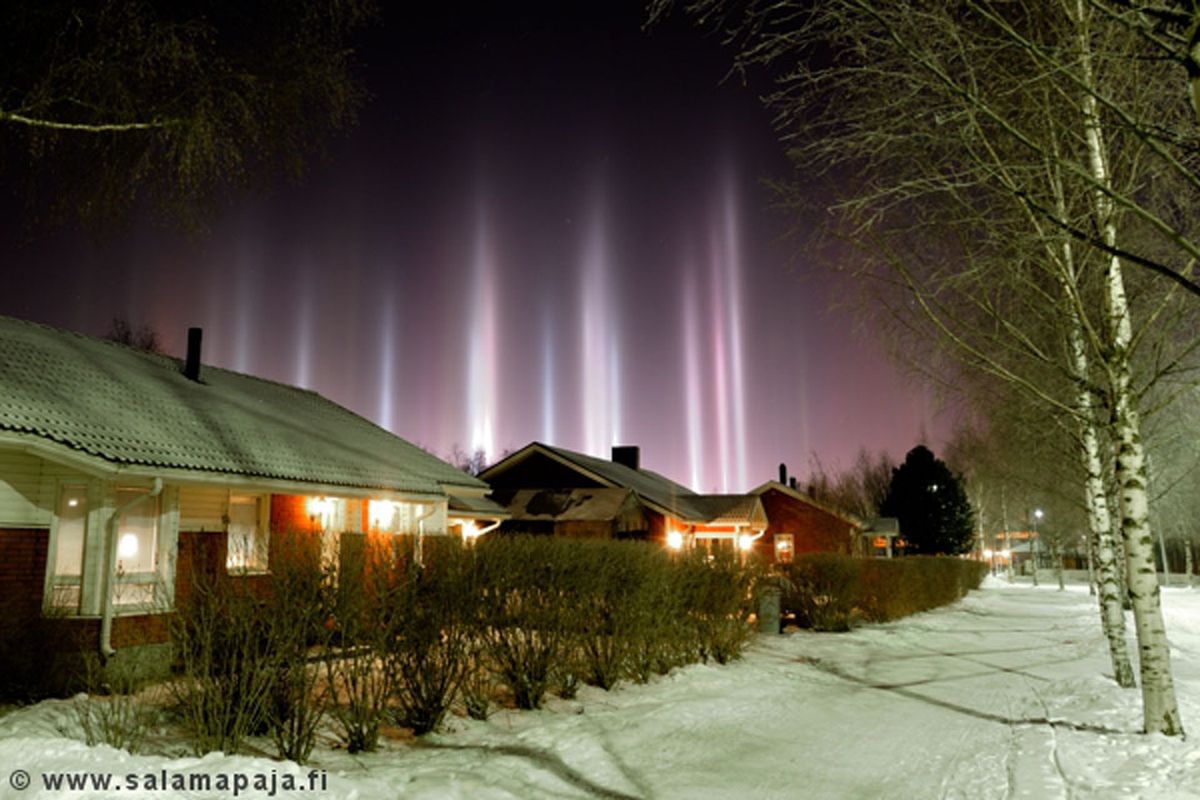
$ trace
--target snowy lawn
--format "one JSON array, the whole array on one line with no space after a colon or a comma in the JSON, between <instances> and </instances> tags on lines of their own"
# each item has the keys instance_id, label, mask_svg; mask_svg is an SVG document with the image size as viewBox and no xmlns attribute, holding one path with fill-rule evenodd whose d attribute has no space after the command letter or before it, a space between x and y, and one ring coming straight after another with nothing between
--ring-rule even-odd
<instances>
[{"instance_id":1,"label":"snowy lawn","mask_svg":"<svg viewBox=\"0 0 1200 800\"><path fill-rule=\"evenodd\" d=\"M585 687L574 702L555 699L541 712L500 711L485 723L454 717L447 732L415 743L398 735L386 738L380 752L355 756L319 745L310 768L247 756L172 757L183 745L162 739L149 746L167 754L134 756L104 747L90 748L61 734L73 725L69 701L47 702L0 717L0 798L95 797L225 797L230 792L53 791L43 788L42 773L88 770L116 775L275 774L305 779L311 766L328 771L327 790L280 792L276 796L350 798L920 798L1126 798L1200 798L1200 590L1168 589L1164 595L1177 689L1190 740L1141 735L1140 693L1118 688L1104 676L1107 656L1093 600L1084 587L1012 586L989 578L984 588L954 606L846 634L799 633L758 639L742 662L727 666L693 665L644 686L626 685L611 693ZM14 768L30 773L32 784L21 792L9 785Z\"/></svg>"}]
</instances>

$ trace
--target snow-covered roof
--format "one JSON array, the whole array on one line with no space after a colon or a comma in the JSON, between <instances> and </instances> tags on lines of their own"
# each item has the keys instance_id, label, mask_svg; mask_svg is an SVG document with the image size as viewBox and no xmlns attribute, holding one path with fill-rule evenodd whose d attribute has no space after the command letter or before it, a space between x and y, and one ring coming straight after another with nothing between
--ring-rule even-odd
<instances>
[{"instance_id":1,"label":"snow-covered roof","mask_svg":"<svg viewBox=\"0 0 1200 800\"><path fill-rule=\"evenodd\" d=\"M452 487L486 488L482 482L312 391L204 365L198 383L184 376L178 359L0 315L0 430L25 434L62 445L116 466L144 466L378 490L440 493Z\"/></svg>"},{"instance_id":2,"label":"snow-covered roof","mask_svg":"<svg viewBox=\"0 0 1200 800\"><path fill-rule=\"evenodd\" d=\"M693 491L655 472L645 469L635 469L620 463L559 447L534 442L485 470L480 477L486 480L536 453L541 453L586 475L606 486L617 488L621 487L632 489L645 501L659 510L689 522L707 522L707 516L689 503L689 499L697 496Z\"/></svg>"},{"instance_id":3,"label":"snow-covered roof","mask_svg":"<svg viewBox=\"0 0 1200 800\"><path fill-rule=\"evenodd\" d=\"M534 442L483 471L481 477L488 480L529 457L539 453L567 466L607 487L633 490L647 505L687 523L700 524L744 524L751 521L757 508L761 508L761 502L755 494L700 495L652 470L633 468L621 463L538 442ZM558 487L528 487L533 488L562 488Z\"/></svg>"},{"instance_id":4,"label":"snow-covered roof","mask_svg":"<svg viewBox=\"0 0 1200 800\"><path fill-rule=\"evenodd\" d=\"M472 518L509 518L509 512L504 506L487 497L467 495L451 495L448 502L448 512L451 517Z\"/></svg>"},{"instance_id":5,"label":"snow-covered roof","mask_svg":"<svg viewBox=\"0 0 1200 800\"><path fill-rule=\"evenodd\" d=\"M741 525L765 521L765 515L760 500L756 495L710 494L689 497L688 502L707 518L708 524L725 525Z\"/></svg>"},{"instance_id":6,"label":"snow-covered roof","mask_svg":"<svg viewBox=\"0 0 1200 800\"><path fill-rule=\"evenodd\" d=\"M619 516L634 493L626 488L577 488L573 489L522 489L511 493L497 492L497 498L507 497L506 504L515 521L610 521Z\"/></svg>"}]
</instances>

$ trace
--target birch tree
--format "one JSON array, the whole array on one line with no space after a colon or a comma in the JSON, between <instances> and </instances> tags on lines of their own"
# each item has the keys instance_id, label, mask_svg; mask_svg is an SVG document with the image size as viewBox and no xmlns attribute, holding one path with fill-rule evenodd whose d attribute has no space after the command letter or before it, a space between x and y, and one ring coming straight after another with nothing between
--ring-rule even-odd
<instances>
[{"instance_id":1,"label":"birch tree","mask_svg":"<svg viewBox=\"0 0 1200 800\"><path fill-rule=\"evenodd\" d=\"M1101 574L1101 603L1116 676L1123 685L1113 537L1102 465L1107 438L1114 452L1125 560L1137 632L1145 731L1182 735L1154 569L1141 412L1148 388L1168 379L1192 354L1196 345L1164 325L1184 291L1193 292L1195 223L1176 198L1195 196L1197 181L1185 146L1193 135L1179 124L1190 116L1180 94L1162 90L1178 81L1140 51L1138 38L1082 0L1043 4L954 2L892 7L854 0L818 4L762 2L732 13L724 2L700 0L691 9L717 19L740 48L739 66L763 64L780 76L779 89L768 98L796 165L832 176L822 203L839 235L860 247L859 256L908 297L907 305L951 343L963 361L1020 387L1051 413L1076 424L1086 500ZM1131 297L1126 262L1167 280ZM1148 347L1161 349L1148 375L1135 375L1135 355ZM793 192L788 199L801 206L809 199Z\"/></svg>"},{"instance_id":2,"label":"birch tree","mask_svg":"<svg viewBox=\"0 0 1200 800\"><path fill-rule=\"evenodd\" d=\"M331 134L349 127L365 95L356 80L352 35L374 14L373 0L270 0L266 2L119 0L83 3L72 0L42 0L37 3L6 3L0 10L0 176L25 187L32 213L59 219L78 218L100 225L123 221L133 210L186 226L198 224L230 190L261 185L279 173L298 178Z\"/></svg>"}]
</instances>

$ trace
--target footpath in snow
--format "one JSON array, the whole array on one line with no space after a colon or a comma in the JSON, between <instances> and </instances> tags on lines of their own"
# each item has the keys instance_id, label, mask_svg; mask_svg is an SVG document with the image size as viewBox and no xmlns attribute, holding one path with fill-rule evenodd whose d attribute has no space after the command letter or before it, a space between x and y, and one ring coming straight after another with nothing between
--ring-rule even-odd
<instances>
[{"instance_id":1,"label":"footpath in snow","mask_svg":"<svg viewBox=\"0 0 1200 800\"><path fill-rule=\"evenodd\" d=\"M1094 601L1084 587L1014 586L992 579L959 604L890 624L865 627L848 634L799 633L757 639L743 661L727 666L695 665L644 686L626 685L611 693L585 688L574 701L553 700L542 712L500 711L486 723L454 718L447 732L416 743L388 739L380 752L356 756L320 746L306 768L248 756L181 757L182 745L163 741L149 746L165 754L132 756L106 747L91 748L62 734L72 727L69 701L47 702L0 716L0 798L227 797L229 792L49 790L42 776L90 771L114 776L215 774L307 778L310 769L323 770L324 789L277 793L280 797L338 798L923 798L1200 798L1200 590L1167 589L1164 598L1177 688L1190 740L1141 735L1140 691L1119 689L1107 676L1107 658ZM15 769L29 774L29 788L12 788ZM268 795L244 790L243 798Z\"/></svg>"}]
</instances>

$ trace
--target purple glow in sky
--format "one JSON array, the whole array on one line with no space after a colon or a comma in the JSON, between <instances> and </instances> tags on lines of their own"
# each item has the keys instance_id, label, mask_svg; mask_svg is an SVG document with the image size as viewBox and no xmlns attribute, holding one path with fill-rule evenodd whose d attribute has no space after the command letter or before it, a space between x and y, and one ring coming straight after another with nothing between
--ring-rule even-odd
<instances>
[{"instance_id":1,"label":"purple glow in sky","mask_svg":"<svg viewBox=\"0 0 1200 800\"><path fill-rule=\"evenodd\" d=\"M27 242L11 227L0 234L4 313L100 335L116 313L156 327L170 352L180 354L190 324L205 328L205 362L311 388L438 454L483 448L491 458L536 439L604 456L612 444L640 444L643 464L699 490L740 491L772 477L781 460L802 476L813 452L828 466L849 465L860 446L904 455L923 429L942 430L923 394L904 385L876 347L853 337L851 316L834 307L839 288L781 240L791 220L776 209L761 177L786 176L788 167L753 91L734 81L720 83L730 58L717 42L680 22L644 35L639 3L602 3L478 10L459 5L418 22L390 11L365 44L364 77L374 97L358 128L332 148L303 185L236 202L198 239L136 226L101 244L61 232Z\"/></svg>"}]
</instances>

